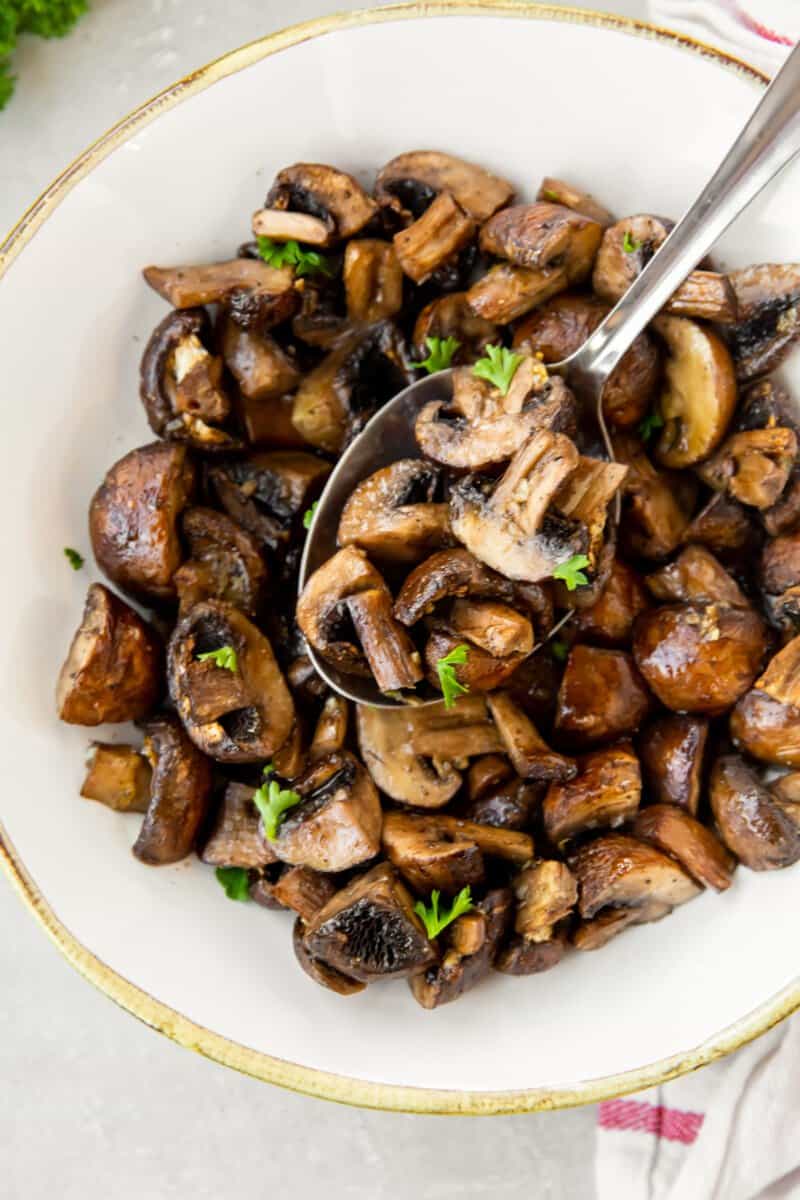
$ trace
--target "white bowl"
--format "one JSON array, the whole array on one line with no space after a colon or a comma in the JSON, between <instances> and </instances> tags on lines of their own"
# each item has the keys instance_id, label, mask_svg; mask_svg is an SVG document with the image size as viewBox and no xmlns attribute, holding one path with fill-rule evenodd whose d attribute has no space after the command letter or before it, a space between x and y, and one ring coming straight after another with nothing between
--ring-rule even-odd
<instances>
[{"instance_id":1,"label":"white bowl","mask_svg":"<svg viewBox=\"0 0 800 1200\"><path fill-rule=\"evenodd\" d=\"M321 19L238 50L178 84L135 113L83 155L44 195L0 248L4 415L0 460L5 584L0 595L4 689L0 727L5 768L3 856L12 879L67 957L108 995L175 1040L266 1080L351 1103L434 1112L490 1113L584 1102L642 1087L702 1064L755 1036L800 1004L796 941L787 935L787 916L800 905L800 869L758 876L741 869L727 896L706 895L659 924L630 931L596 955L573 954L551 974L519 980L498 976L454 1005L429 1013L418 1008L403 985L382 985L346 1001L317 987L295 966L287 917L226 901L210 870L196 862L148 870L130 856L138 820L78 799L88 731L59 725L53 712L53 683L95 569L72 573L61 552L66 544L88 553L86 504L108 464L151 437L136 394L142 344L164 308L140 278L142 264L217 259L233 252L277 169L296 160L331 161L369 181L377 167L404 148L443 147L507 175L530 197L545 172L577 180L615 210L678 214L698 190L758 99L763 82L757 72L685 39L619 19L512 4L429 4ZM726 264L800 258L797 170L788 174L731 231L718 253Z\"/></svg>"}]
</instances>

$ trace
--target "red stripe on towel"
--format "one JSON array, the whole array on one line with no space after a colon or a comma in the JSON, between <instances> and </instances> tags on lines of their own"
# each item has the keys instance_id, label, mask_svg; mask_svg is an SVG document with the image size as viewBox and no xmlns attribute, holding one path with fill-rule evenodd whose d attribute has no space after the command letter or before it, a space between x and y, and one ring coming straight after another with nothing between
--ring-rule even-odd
<instances>
[{"instance_id":1,"label":"red stripe on towel","mask_svg":"<svg viewBox=\"0 0 800 1200\"><path fill-rule=\"evenodd\" d=\"M626 1100L617 1100L599 1103L598 1124L602 1129L644 1132L688 1145L694 1144L704 1120L704 1113L687 1112L654 1105L642 1101Z\"/></svg>"},{"instance_id":2,"label":"red stripe on towel","mask_svg":"<svg viewBox=\"0 0 800 1200\"><path fill-rule=\"evenodd\" d=\"M750 31L765 39L777 44L791 46L795 43L789 37L780 34L764 25L742 9L737 7L738 14L744 23Z\"/></svg>"}]
</instances>

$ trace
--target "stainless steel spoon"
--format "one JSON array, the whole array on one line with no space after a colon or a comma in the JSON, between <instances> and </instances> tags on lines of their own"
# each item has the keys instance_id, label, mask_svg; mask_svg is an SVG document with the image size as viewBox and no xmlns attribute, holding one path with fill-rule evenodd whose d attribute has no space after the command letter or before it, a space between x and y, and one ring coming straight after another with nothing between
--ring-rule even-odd
<instances>
[{"instance_id":1,"label":"stainless steel spoon","mask_svg":"<svg viewBox=\"0 0 800 1200\"><path fill-rule=\"evenodd\" d=\"M774 176L800 152L800 44L790 54L714 175L624 296L577 352L547 370L560 373L586 406L594 409L609 455L613 456L600 405L603 386L625 352L730 224L744 210ZM310 575L337 551L336 535L341 509L356 485L378 468L404 457L421 457L414 436L414 421L423 406L433 400L448 399L452 396L451 369L424 378L400 393L376 413L339 459L321 496L310 527L300 567L299 584L301 591ZM397 708L402 703L381 693L372 679L340 673L309 647L309 656L315 668L333 690L358 703ZM429 696L425 703L441 697Z\"/></svg>"}]
</instances>

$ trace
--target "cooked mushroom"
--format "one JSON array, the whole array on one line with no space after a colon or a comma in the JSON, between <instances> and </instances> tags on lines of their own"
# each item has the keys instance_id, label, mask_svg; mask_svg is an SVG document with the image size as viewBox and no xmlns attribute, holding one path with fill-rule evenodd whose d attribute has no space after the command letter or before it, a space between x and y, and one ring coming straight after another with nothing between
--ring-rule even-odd
<instances>
[{"instance_id":1,"label":"cooked mushroom","mask_svg":"<svg viewBox=\"0 0 800 1200\"><path fill-rule=\"evenodd\" d=\"M705 718L671 714L659 718L645 729L637 741L648 797L662 804L677 805L696 817L698 811L701 788L703 761L709 726Z\"/></svg>"},{"instance_id":2,"label":"cooked mushroom","mask_svg":"<svg viewBox=\"0 0 800 1200\"><path fill-rule=\"evenodd\" d=\"M704 545L721 559L736 559L741 555L748 555L757 548L759 537L755 523L744 507L723 493L715 493L685 528L681 540L685 544L698 543Z\"/></svg>"},{"instance_id":3,"label":"cooked mushroom","mask_svg":"<svg viewBox=\"0 0 800 1200\"><path fill-rule=\"evenodd\" d=\"M250 617L255 617L261 608L265 595L267 571L257 543L253 536L225 515L209 508L197 507L185 510L181 529L189 548L189 557L174 574L173 582L178 594L180 616L184 617L195 604L208 599L217 599L227 601Z\"/></svg>"},{"instance_id":4,"label":"cooked mushroom","mask_svg":"<svg viewBox=\"0 0 800 1200\"><path fill-rule=\"evenodd\" d=\"M517 773L524 778L538 782L563 781L573 778L577 770L574 761L555 751L547 745L528 716L515 704L508 692L497 692L487 698L488 706L506 751Z\"/></svg>"},{"instance_id":5,"label":"cooked mushroom","mask_svg":"<svg viewBox=\"0 0 800 1200\"><path fill-rule=\"evenodd\" d=\"M663 853L637 838L614 833L604 835L581 847L567 861L579 885L579 910L582 917L590 918L606 907L639 907L653 903L675 907L696 897L701 890L681 866Z\"/></svg>"},{"instance_id":6,"label":"cooked mushroom","mask_svg":"<svg viewBox=\"0 0 800 1200\"><path fill-rule=\"evenodd\" d=\"M287 867L272 886L272 893L276 901L282 906L296 913L305 921L310 920L318 910L330 901L338 888L330 876L304 866Z\"/></svg>"},{"instance_id":7,"label":"cooked mushroom","mask_svg":"<svg viewBox=\"0 0 800 1200\"><path fill-rule=\"evenodd\" d=\"M379 561L412 563L450 544L448 504L434 501L441 474L436 467L419 459L400 459L372 474L355 487L345 504L340 517L337 540L339 546L357 545Z\"/></svg>"},{"instance_id":8,"label":"cooked mushroom","mask_svg":"<svg viewBox=\"0 0 800 1200\"><path fill-rule=\"evenodd\" d=\"M393 800L423 808L441 808L450 801L461 785L460 763L465 767L470 757L502 752L503 745L494 725L488 716L485 699L478 695L461 697L453 709L447 710L443 704L429 705L424 708L382 709L359 705L356 710L359 747L365 764L377 786Z\"/></svg>"},{"instance_id":9,"label":"cooked mushroom","mask_svg":"<svg viewBox=\"0 0 800 1200\"><path fill-rule=\"evenodd\" d=\"M551 202L571 209L606 227L614 223L614 219L605 207L598 202L588 193L564 180L552 177L545 177L542 181L537 196L537 200Z\"/></svg>"},{"instance_id":10,"label":"cooked mushroom","mask_svg":"<svg viewBox=\"0 0 800 1200\"><path fill-rule=\"evenodd\" d=\"M375 196L382 206L400 217L405 224L420 216L440 193L449 193L476 222L484 222L513 198L513 189L509 183L474 164L442 152L421 150L401 154L385 165L379 173L376 181Z\"/></svg>"},{"instance_id":11,"label":"cooked mushroom","mask_svg":"<svg viewBox=\"0 0 800 1200\"><path fill-rule=\"evenodd\" d=\"M209 304L224 303L234 323L261 333L292 316L299 304L299 293L295 290L293 271L288 268L277 269L256 258L238 258L233 260L202 266L183 266L164 268L152 266L143 269L144 278L154 290L177 309L190 309Z\"/></svg>"},{"instance_id":12,"label":"cooked mushroom","mask_svg":"<svg viewBox=\"0 0 800 1200\"><path fill-rule=\"evenodd\" d=\"M607 741L636 732L650 710L651 699L631 655L620 650L575 645L570 652L558 694L555 729L571 743L581 746Z\"/></svg>"},{"instance_id":13,"label":"cooked mushroom","mask_svg":"<svg viewBox=\"0 0 800 1200\"><path fill-rule=\"evenodd\" d=\"M219 503L235 521L254 536L259 544L272 548L289 540L293 523L310 505L319 494L330 471L330 465L315 455L301 451L274 451L270 452L253 452L246 456L215 463L208 472L209 482Z\"/></svg>"},{"instance_id":14,"label":"cooked mushroom","mask_svg":"<svg viewBox=\"0 0 800 1200\"><path fill-rule=\"evenodd\" d=\"M634 908L610 908L603 910L591 919L581 921L574 930L572 936L572 943L577 950L586 952L602 948L619 933L629 926L657 921L661 919L672 911L671 905L652 900Z\"/></svg>"},{"instance_id":15,"label":"cooked mushroom","mask_svg":"<svg viewBox=\"0 0 800 1200\"><path fill-rule=\"evenodd\" d=\"M366 985L362 982L353 979L320 960L313 957L309 952L305 944L306 924L302 917L298 917L293 927L293 946L298 963L306 974L318 984L340 995L352 995L363 991Z\"/></svg>"},{"instance_id":16,"label":"cooked mushroom","mask_svg":"<svg viewBox=\"0 0 800 1200\"><path fill-rule=\"evenodd\" d=\"M562 959L567 947L567 936L565 926L555 930L552 938L544 941L537 942L515 933L501 949L494 962L495 969L503 973L518 976L524 976L541 973L555 967Z\"/></svg>"},{"instance_id":17,"label":"cooked mushroom","mask_svg":"<svg viewBox=\"0 0 800 1200\"><path fill-rule=\"evenodd\" d=\"M278 861L276 854L259 834L259 815L253 800L255 789L235 782L227 784L212 826L200 853L203 862L216 866L233 866L247 869L264 867Z\"/></svg>"},{"instance_id":18,"label":"cooked mushroom","mask_svg":"<svg viewBox=\"0 0 800 1200\"><path fill-rule=\"evenodd\" d=\"M139 719L149 714L158 702L163 680L163 647L155 631L130 607L101 584L91 584L88 590L83 616L59 675L56 691L57 713L67 723L91 726Z\"/></svg>"},{"instance_id":19,"label":"cooked mushroom","mask_svg":"<svg viewBox=\"0 0 800 1200\"><path fill-rule=\"evenodd\" d=\"M406 631L394 618L392 596L382 580L378 586L360 591L347 597L345 604L370 670L379 689L384 692L413 688L423 677L420 655Z\"/></svg>"},{"instance_id":20,"label":"cooked mushroom","mask_svg":"<svg viewBox=\"0 0 800 1200\"><path fill-rule=\"evenodd\" d=\"M169 600L175 596L173 576L183 557L177 526L178 518L189 500L194 486L194 469L183 444L158 442L131 451L110 468L91 501L89 513L89 528L95 558L105 574L127 592L146 600Z\"/></svg>"},{"instance_id":21,"label":"cooked mushroom","mask_svg":"<svg viewBox=\"0 0 800 1200\"><path fill-rule=\"evenodd\" d=\"M243 398L242 413L250 442L258 440L251 435L248 422L256 426L257 415L264 406L261 402L275 399L295 390L301 376L294 361L271 336L242 328L227 315L221 321L221 351L225 364L235 379Z\"/></svg>"},{"instance_id":22,"label":"cooked mushroom","mask_svg":"<svg viewBox=\"0 0 800 1200\"><path fill-rule=\"evenodd\" d=\"M293 702L267 637L238 610L231 605L220 601L207 601L197 605L176 626L169 644L168 665L170 695L189 735L198 747L215 759L226 762L256 762L265 760L281 747L289 735L295 716ZM198 655L212 655L222 648L231 648L235 654L234 667L219 666L212 656L202 661Z\"/></svg>"},{"instance_id":23,"label":"cooked mushroom","mask_svg":"<svg viewBox=\"0 0 800 1200\"><path fill-rule=\"evenodd\" d=\"M294 239L325 247L358 234L370 221L377 211L377 205L352 176L325 164L297 163L279 171L266 199L265 208L253 215L253 230L255 234L282 240Z\"/></svg>"},{"instance_id":24,"label":"cooked mushroom","mask_svg":"<svg viewBox=\"0 0 800 1200\"><path fill-rule=\"evenodd\" d=\"M335 454L343 449L348 440L373 413L412 381L401 336L391 321L382 321L372 325L356 328L344 335L321 363L304 377L296 393L292 415L293 423L309 443Z\"/></svg>"},{"instance_id":25,"label":"cooked mushroom","mask_svg":"<svg viewBox=\"0 0 800 1200\"><path fill-rule=\"evenodd\" d=\"M569 280L566 271L557 265L542 269L531 269L502 262L491 267L487 273L471 285L467 293L467 301L474 315L497 324L505 324L523 316L535 307L568 288Z\"/></svg>"},{"instance_id":26,"label":"cooked mushroom","mask_svg":"<svg viewBox=\"0 0 800 1200\"><path fill-rule=\"evenodd\" d=\"M139 834L133 848L134 855L141 861L150 865L159 865L177 862L186 857L192 849L208 810L212 783L211 763L190 741L177 719L169 714L152 719L144 724L145 741L143 751L153 770L149 805Z\"/></svg>"},{"instance_id":27,"label":"cooked mushroom","mask_svg":"<svg viewBox=\"0 0 800 1200\"><path fill-rule=\"evenodd\" d=\"M589 560L588 569L597 576L604 543L609 504L623 483L628 471L627 466L581 455L574 471L568 476L553 498L553 507L562 515L580 523L586 528L588 535L587 555Z\"/></svg>"},{"instance_id":28,"label":"cooked mushroom","mask_svg":"<svg viewBox=\"0 0 800 1200\"><path fill-rule=\"evenodd\" d=\"M470 802L479 802L496 788L514 778L514 771L506 758L501 755L491 754L482 757L470 764L468 775L468 789Z\"/></svg>"},{"instance_id":29,"label":"cooked mushroom","mask_svg":"<svg viewBox=\"0 0 800 1200\"><path fill-rule=\"evenodd\" d=\"M779 427L738 432L728 437L715 455L699 467L698 472L703 481L718 492L725 492L743 504L760 509L768 509L775 504L786 486L797 457L797 437L791 429Z\"/></svg>"},{"instance_id":30,"label":"cooked mushroom","mask_svg":"<svg viewBox=\"0 0 800 1200\"><path fill-rule=\"evenodd\" d=\"M385 855L415 892L426 897L434 888L447 895L454 895L467 885L475 886L484 882L485 870L483 855L476 842L464 833L451 828L452 820L435 816L423 816L395 811L386 813L383 824L382 843Z\"/></svg>"},{"instance_id":31,"label":"cooked mushroom","mask_svg":"<svg viewBox=\"0 0 800 1200\"><path fill-rule=\"evenodd\" d=\"M517 903L517 909L514 927L516 933L535 943L547 942L553 939L556 926L571 914L577 903L578 893L576 881L568 867L564 863L554 860L539 860L524 868L514 879L511 886Z\"/></svg>"},{"instance_id":32,"label":"cooked mushroom","mask_svg":"<svg viewBox=\"0 0 800 1200\"><path fill-rule=\"evenodd\" d=\"M454 337L459 344L452 359L454 364L470 363L479 358L489 344L498 344L500 337L496 324L472 313L464 292L454 292L433 300L421 310L415 322L412 341L416 360L423 360L428 356L427 338L445 339Z\"/></svg>"},{"instance_id":33,"label":"cooked mushroom","mask_svg":"<svg viewBox=\"0 0 800 1200\"><path fill-rule=\"evenodd\" d=\"M656 469L644 452L639 442L627 436L616 436L614 440L615 458L629 467L621 489L623 497L622 543L634 556L655 559L665 558L679 545L688 526L694 501L694 493L690 486L687 490L686 479Z\"/></svg>"},{"instance_id":34,"label":"cooked mushroom","mask_svg":"<svg viewBox=\"0 0 800 1200\"><path fill-rule=\"evenodd\" d=\"M720 337L707 327L685 318L661 316L653 324L666 348L663 385L657 403L664 424L655 448L655 456L666 468L685 468L708 458L719 445L726 433L734 411L737 397L735 371L729 351Z\"/></svg>"},{"instance_id":35,"label":"cooked mushroom","mask_svg":"<svg viewBox=\"0 0 800 1200\"><path fill-rule=\"evenodd\" d=\"M641 614L636 621L633 646L636 663L648 685L662 703L673 711L719 715L736 702L751 686L758 673L766 648L766 629L760 617L750 608L732 607L714 603L667 605Z\"/></svg>"},{"instance_id":36,"label":"cooked mushroom","mask_svg":"<svg viewBox=\"0 0 800 1200\"><path fill-rule=\"evenodd\" d=\"M797 766L800 762L800 635L789 641L772 659L761 676L755 680L753 689L742 698L731 716L730 727L733 738L737 745L755 757L778 765Z\"/></svg>"},{"instance_id":37,"label":"cooked mushroom","mask_svg":"<svg viewBox=\"0 0 800 1200\"><path fill-rule=\"evenodd\" d=\"M292 781L292 790L302 798L302 802L288 811L278 828L277 836L268 843L278 858L287 863L325 872L343 871L373 858L379 852L382 818L379 796L369 774L353 755L344 751L330 754L314 762L303 775Z\"/></svg>"},{"instance_id":38,"label":"cooked mushroom","mask_svg":"<svg viewBox=\"0 0 800 1200\"><path fill-rule=\"evenodd\" d=\"M464 598L454 600L447 619L448 628L456 635L461 636L494 657L501 658L512 655L525 657L532 652L534 645L533 627L529 619L513 607L493 600L476 600Z\"/></svg>"},{"instance_id":39,"label":"cooked mushroom","mask_svg":"<svg viewBox=\"0 0 800 1200\"><path fill-rule=\"evenodd\" d=\"M625 563L615 557L608 576L598 598L589 606L581 609L576 613L575 626L581 637L612 646L629 644L635 618L648 607L647 593L637 573Z\"/></svg>"},{"instance_id":40,"label":"cooked mushroom","mask_svg":"<svg viewBox=\"0 0 800 1200\"><path fill-rule=\"evenodd\" d=\"M440 662L444 660L451 665L455 682L468 691L479 692L489 692L501 686L510 678L523 656L514 653L501 657L495 656L482 647L471 642L463 635L457 632L448 620L437 620L432 626L423 654L427 678L434 688L443 692L439 671ZM466 654L463 662L458 661L465 646ZM457 651L455 662L449 657Z\"/></svg>"},{"instance_id":41,"label":"cooked mushroom","mask_svg":"<svg viewBox=\"0 0 800 1200\"><path fill-rule=\"evenodd\" d=\"M729 887L735 867L735 859L728 853L714 834L685 810L672 804L653 804L641 810L633 821L632 831L635 836L651 844L677 860L699 884L723 891Z\"/></svg>"},{"instance_id":42,"label":"cooked mushroom","mask_svg":"<svg viewBox=\"0 0 800 1200\"><path fill-rule=\"evenodd\" d=\"M800 829L761 782L754 770L737 755L724 755L715 762L710 781L711 806L718 829L725 844L745 866L757 871L784 868L800 860Z\"/></svg>"},{"instance_id":43,"label":"cooked mushroom","mask_svg":"<svg viewBox=\"0 0 800 1200\"><path fill-rule=\"evenodd\" d=\"M372 323L396 316L403 306L403 272L394 247L388 242L372 238L351 240L345 249L343 275L347 312L350 321Z\"/></svg>"},{"instance_id":44,"label":"cooked mushroom","mask_svg":"<svg viewBox=\"0 0 800 1200\"><path fill-rule=\"evenodd\" d=\"M557 266L564 271L570 284L582 282L589 274L603 234L602 225L566 207L548 202L507 207L498 212L482 226L479 245L484 252L507 260L516 266L539 270Z\"/></svg>"},{"instance_id":45,"label":"cooked mushroom","mask_svg":"<svg viewBox=\"0 0 800 1200\"><path fill-rule=\"evenodd\" d=\"M569 781L552 783L543 802L542 813L546 832L551 841L560 849L579 833L600 828L616 828L635 817L641 797L641 774L638 760L629 742L622 742L613 747L586 754L578 760L577 775Z\"/></svg>"},{"instance_id":46,"label":"cooked mushroom","mask_svg":"<svg viewBox=\"0 0 800 1200\"><path fill-rule=\"evenodd\" d=\"M509 923L512 901L508 889L495 889L487 894L472 911L457 919L444 934L445 947L441 965L433 966L409 979L409 986L414 997L423 1008L432 1009L457 999L488 975Z\"/></svg>"},{"instance_id":47,"label":"cooked mushroom","mask_svg":"<svg viewBox=\"0 0 800 1200\"><path fill-rule=\"evenodd\" d=\"M395 234L393 243L395 252L404 273L418 284L425 282L433 273L461 251L472 241L475 231L475 224L450 193L442 192L431 203L417 220Z\"/></svg>"},{"instance_id":48,"label":"cooked mushroom","mask_svg":"<svg viewBox=\"0 0 800 1200\"><path fill-rule=\"evenodd\" d=\"M92 742L87 757L87 773L79 794L85 798L97 801L116 811L145 813L149 803L152 771L148 761L135 746Z\"/></svg>"},{"instance_id":49,"label":"cooked mushroom","mask_svg":"<svg viewBox=\"0 0 800 1200\"><path fill-rule=\"evenodd\" d=\"M760 578L765 610L772 624L787 633L795 634L800 626L800 534L793 532L771 538L766 544L761 557Z\"/></svg>"},{"instance_id":50,"label":"cooked mushroom","mask_svg":"<svg viewBox=\"0 0 800 1200\"><path fill-rule=\"evenodd\" d=\"M730 272L728 277L736 298L738 311L736 323L726 330L739 380L750 380L766 374L775 369L788 353L800 332L798 302L800 298L800 267L796 264L764 264Z\"/></svg>"},{"instance_id":51,"label":"cooked mushroom","mask_svg":"<svg viewBox=\"0 0 800 1200\"><path fill-rule=\"evenodd\" d=\"M509 776L495 785L487 788L479 798L471 801L463 812L464 819L500 828L514 830L524 830L530 826L547 785L546 783L531 783L510 772Z\"/></svg>"},{"instance_id":52,"label":"cooked mushroom","mask_svg":"<svg viewBox=\"0 0 800 1200\"><path fill-rule=\"evenodd\" d=\"M367 873L356 878L333 897L306 925L304 944L311 955L348 976L365 983L384 977L405 977L425 970L436 961L436 952L426 935L420 919L414 912L412 898L389 863L380 863Z\"/></svg>"},{"instance_id":53,"label":"cooked mushroom","mask_svg":"<svg viewBox=\"0 0 800 1200\"><path fill-rule=\"evenodd\" d=\"M646 577L645 582L649 591L655 599L669 602L718 603L735 607L746 607L750 603L735 581L709 551L702 546L690 545L680 553L673 562Z\"/></svg>"},{"instance_id":54,"label":"cooked mushroom","mask_svg":"<svg viewBox=\"0 0 800 1200\"><path fill-rule=\"evenodd\" d=\"M800 772L791 772L773 781L770 785L770 791L775 802L796 827L800 830Z\"/></svg>"},{"instance_id":55,"label":"cooked mushroom","mask_svg":"<svg viewBox=\"0 0 800 1200\"><path fill-rule=\"evenodd\" d=\"M349 702L338 694L331 693L326 699L318 719L309 751L309 758L312 763L329 754L343 750L347 734L349 721Z\"/></svg>"},{"instance_id":56,"label":"cooked mushroom","mask_svg":"<svg viewBox=\"0 0 800 1200\"><path fill-rule=\"evenodd\" d=\"M790 532L800 524L800 467L795 466L792 471L781 495L776 502L767 509L761 510L759 515L767 534L774 537Z\"/></svg>"}]
</instances>

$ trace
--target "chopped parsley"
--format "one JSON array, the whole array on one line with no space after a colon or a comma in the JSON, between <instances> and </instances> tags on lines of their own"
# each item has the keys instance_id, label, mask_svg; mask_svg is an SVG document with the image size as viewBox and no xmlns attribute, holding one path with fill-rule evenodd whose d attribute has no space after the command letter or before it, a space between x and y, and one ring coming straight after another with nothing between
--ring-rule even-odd
<instances>
[{"instance_id":1,"label":"chopped parsley","mask_svg":"<svg viewBox=\"0 0 800 1200\"><path fill-rule=\"evenodd\" d=\"M266 778L275 768L269 763L263 770L265 781L254 793L253 800L261 816L265 834L270 841L274 841L285 812L301 803L302 797L296 792L290 789L282 789L276 779L266 782Z\"/></svg>"},{"instance_id":2,"label":"chopped parsley","mask_svg":"<svg viewBox=\"0 0 800 1200\"><path fill-rule=\"evenodd\" d=\"M641 249L643 242L640 240L634 238L629 230L626 229L623 240L623 249L626 254L631 254Z\"/></svg>"},{"instance_id":3,"label":"chopped parsley","mask_svg":"<svg viewBox=\"0 0 800 1200\"><path fill-rule=\"evenodd\" d=\"M440 894L439 889L431 892L429 906L419 900L414 907L414 911L421 919L425 926L428 938L433 940L449 925L460 916L470 911L475 907L471 897L471 889L469 884L458 893L449 910L444 909L440 912L439 906Z\"/></svg>"},{"instance_id":4,"label":"chopped parsley","mask_svg":"<svg viewBox=\"0 0 800 1200\"><path fill-rule=\"evenodd\" d=\"M450 367L455 353L459 348L461 343L457 338L450 336L444 339L436 337L426 337L425 341L429 351L428 358L411 364L414 368L423 369L432 374Z\"/></svg>"},{"instance_id":5,"label":"chopped parsley","mask_svg":"<svg viewBox=\"0 0 800 1200\"><path fill-rule=\"evenodd\" d=\"M583 554L578 554L558 565L553 572L554 579L563 581L569 591L574 591L577 587L588 583L588 578L584 573L583 568L589 567L589 558Z\"/></svg>"},{"instance_id":6,"label":"chopped parsley","mask_svg":"<svg viewBox=\"0 0 800 1200\"><path fill-rule=\"evenodd\" d=\"M333 268L328 258L319 252L303 248L297 241L292 239L284 242L276 241L266 236L258 236L257 241L259 256L269 265L276 268L291 266L298 277L314 274L323 274L330 277L334 274Z\"/></svg>"},{"instance_id":7,"label":"chopped parsley","mask_svg":"<svg viewBox=\"0 0 800 1200\"><path fill-rule=\"evenodd\" d=\"M228 644L217 649L196 655L196 659L201 662L212 661L218 668L227 670L233 673L237 672L238 664L236 652L233 647Z\"/></svg>"},{"instance_id":8,"label":"chopped parsley","mask_svg":"<svg viewBox=\"0 0 800 1200\"><path fill-rule=\"evenodd\" d=\"M65 547L63 551L65 556L74 570L80 570L83 566L85 561L82 555L76 550L70 547Z\"/></svg>"},{"instance_id":9,"label":"chopped parsley","mask_svg":"<svg viewBox=\"0 0 800 1200\"><path fill-rule=\"evenodd\" d=\"M469 649L466 644L460 644L455 647L446 655L438 659L436 668L440 686L443 696L445 707L449 709L454 706L459 696L469 691L468 685L463 684L457 679L455 667L466 663L468 659Z\"/></svg>"},{"instance_id":10,"label":"chopped parsley","mask_svg":"<svg viewBox=\"0 0 800 1200\"><path fill-rule=\"evenodd\" d=\"M569 647L565 641L557 639L549 642L551 655L559 661L563 662L567 659L569 652Z\"/></svg>"},{"instance_id":11,"label":"chopped parsley","mask_svg":"<svg viewBox=\"0 0 800 1200\"><path fill-rule=\"evenodd\" d=\"M319 501L314 501L310 507L305 512L303 516L303 526L307 531L310 527L314 516L319 504Z\"/></svg>"},{"instance_id":12,"label":"chopped parsley","mask_svg":"<svg viewBox=\"0 0 800 1200\"><path fill-rule=\"evenodd\" d=\"M249 897L249 875L246 869L238 867L218 867L215 872L217 881L221 885L229 899L237 901L247 901Z\"/></svg>"},{"instance_id":13,"label":"chopped parsley","mask_svg":"<svg viewBox=\"0 0 800 1200\"><path fill-rule=\"evenodd\" d=\"M639 435L643 442L649 441L655 432L664 426L664 420L658 408L653 408L644 418L640 423L638 427Z\"/></svg>"},{"instance_id":14,"label":"chopped parsley","mask_svg":"<svg viewBox=\"0 0 800 1200\"><path fill-rule=\"evenodd\" d=\"M498 389L503 395L507 394L514 376L524 356L513 352L504 347L497 345L490 345L486 347L485 356L476 361L473 367L473 374L487 381Z\"/></svg>"}]
</instances>

